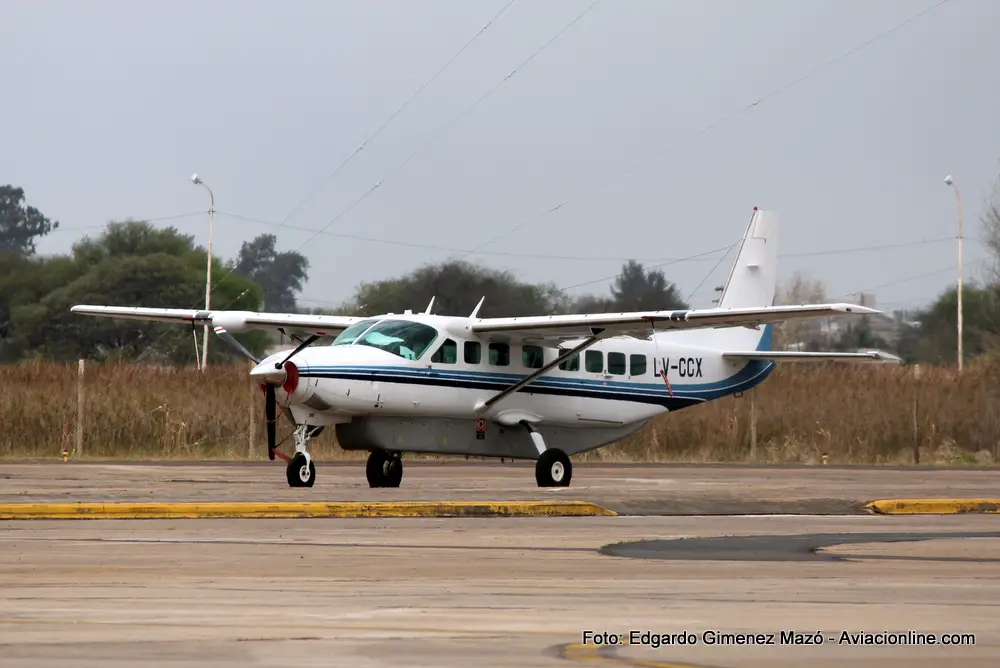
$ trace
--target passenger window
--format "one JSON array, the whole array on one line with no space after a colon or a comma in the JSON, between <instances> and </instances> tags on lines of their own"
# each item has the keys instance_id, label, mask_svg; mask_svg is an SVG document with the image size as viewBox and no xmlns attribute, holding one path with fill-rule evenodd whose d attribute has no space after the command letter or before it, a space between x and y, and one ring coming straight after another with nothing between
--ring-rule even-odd
<instances>
[{"instance_id":1,"label":"passenger window","mask_svg":"<svg viewBox=\"0 0 1000 668\"><path fill-rule=\"evenodd\" d=\"M603 351L587 350L585 354L585 367L587 372L596 373L601 373L604 369Z\"/></svg>"},{"instance_id":2,"label":"passenger window","mask_svg":"<svg viewBox=\"0 0 1000 668\"><path fill-rule=\"evenodd\" d=\"M615 352L609 352L607 357L608 363L608 373L618 375L624 375L626 371L626 354Z\"/></svg>"},{"instance_id":3,"label":"passenger window","mask_svg":"<svg viewBox=\"0 0 1000 668\"><path fill-rule=\"evenodd\" d=\"M489 352L489 364L496 366L509 366L510 362L510 349L508 344L504 343L490 343L488 348Z\"/></svg>"},{"instance_id":4,"label":"passenger window","mask_svg":"<svg viewBox=\"0 0 1000 668\"><path fill-rule=\"evenodd\" d=\"M432 362L452 364L457 363L457 343L451 339L446 339L434 354L431 359Z\"/></svg>"},{"instance_id":5,"label":"passenger window","mask_svg":"<svg viewBox=\"0 0 1000 668\"><path fill-rule=\"evenodd\" d=\"M541 347L533 345L522 346L522 365L527 368L537 369L542 367L544 354Z\"/></svg>"},{"instance_id":6,"label":"passenger window","mask_svg":"<svg viewBox=\"0 0 1000 668\"><path fill-rule=\"evenodd\" d=\"M559 365L559 370L570 371L578 371L580 367L580 358L579 354L575 354L563 360ZM561 351L559 355L563 354Z\"/></svg>"},{"instance_id":7,"label":"passenger window","mask_svg":"<svg viewBox=\"0 0 1000 668\"><path fill-rule=\"evenodd\" d=\"M464 347L464 361L468 364L479 364L481 361L481 344L478 342L465 342Z\"/></svg>"},{"instance_id":8,"label":"passenger window","mask_svg":"<svg viewBox=\"0 0 1000 668\"><path fill-rule=\"evenodd\" d=\"M630 376L643 376L646 372L647 359L645 355L637 354L632 354L630 357Z\"/></svg>"}]
</instances>

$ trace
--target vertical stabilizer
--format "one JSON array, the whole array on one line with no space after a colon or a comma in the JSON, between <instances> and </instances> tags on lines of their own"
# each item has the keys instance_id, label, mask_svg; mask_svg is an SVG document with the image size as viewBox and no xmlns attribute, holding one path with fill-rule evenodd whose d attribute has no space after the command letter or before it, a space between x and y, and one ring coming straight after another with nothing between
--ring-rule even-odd
<instances>
[{"instance_id":1,"label":"vertical stabilizer","mask_svg":"<svg viewBox=\"0 0 1000 668\"><path fill-rule=\"evenodd\" d=\"M765 307L773 305L777 280L778 217L776 213L762 211L755 208L718 304L719 308Z\"/></svg>"}]
</instances>

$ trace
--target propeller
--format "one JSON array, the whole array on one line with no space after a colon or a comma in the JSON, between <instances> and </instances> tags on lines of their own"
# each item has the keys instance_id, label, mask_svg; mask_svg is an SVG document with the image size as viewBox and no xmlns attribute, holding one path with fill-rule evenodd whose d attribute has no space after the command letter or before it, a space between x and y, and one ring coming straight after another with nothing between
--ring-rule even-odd
<instances>
[{"instance_id":1,"label":"propeller","mask_svg":"<svg viewBox=\"0 0 1000 668\"><path fill-rule=\"evenodd\" d=\"M217 335L232 348L258 365L261 361L251 353L221 326L217 326L213 329Z\"/></svg>"},{"instance_id":2,"label":"propeller","mask_svg":"<svg viewBox=\"0 0 1000 668\"><path fill-rule=\"evenodd\" d=\"M321 337L318 335L311 335L303 341L290 353L282 360L275 363L275 369L282 369L285 363L289 361L291 358L316 340Z\"/></svg>"},{"instance_id":3,"label":"propeller","mask_svg":"<svg viewBox=\"0 0 1000 668\"><path fill-rule=\"evenodd\" d=\"M276 384L273 380L265 378L261 385L265 395L265 411L267 430L268 456L269 460L275 460L277 405L275 391ZM221 326L215 326L214 331L225 343L248 359L259 365L261 361L251 353ZM275 370L282 370L290 359L316 340L321 337L318 335L310 335L283 359L275 363ZM296 423L294 416L288 407L282 407L283 412L292 424Z\"/></svg>"}]
</instances>

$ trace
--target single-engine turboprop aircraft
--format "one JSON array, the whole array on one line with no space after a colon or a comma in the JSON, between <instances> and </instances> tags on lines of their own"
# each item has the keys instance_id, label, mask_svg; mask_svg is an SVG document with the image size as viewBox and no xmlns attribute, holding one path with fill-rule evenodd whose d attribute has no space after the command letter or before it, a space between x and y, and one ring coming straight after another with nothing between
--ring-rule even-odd
<instances>
[{"instance_id":1,"label":"single-engine turboprop aircraft","mask_svg":"<svg viewBox=\"0 0 1000 668\"><path fill-rule=\"evenodd\" d=\"M402 477L402 453L417 453L535 460L537 486L568 486L573 475L569 456L602 447L638 431L654 416L749 390L766 379L777 361L901 361L885 353L799 352L770 350L772 325L781 321L850 314L876 314L873 309L843 303L775 306L778 224L775 216L755 208L717 306L705 309L497 318L478 318L482 300L468 317L433 315L433 298L424 312L359 317L159 308L77 305L71 311L87 315L211 326L220 338L256 364L249 375L259 383L265 396L269 458L286 460L289 486L313 486L317 474L306 444L325 427L333 425L340 448L370 451L365 474L371 487L399 487ZM251 330L279 330L300 343L295 349L258 360L230 334ZM276 449L276 414L278 405L294 425L295 454L290 457ZM309 347L317 338L336 335L330 345ZM625 333L649 328L652 334L643 340Z\"/></svg>"}]
</instances>

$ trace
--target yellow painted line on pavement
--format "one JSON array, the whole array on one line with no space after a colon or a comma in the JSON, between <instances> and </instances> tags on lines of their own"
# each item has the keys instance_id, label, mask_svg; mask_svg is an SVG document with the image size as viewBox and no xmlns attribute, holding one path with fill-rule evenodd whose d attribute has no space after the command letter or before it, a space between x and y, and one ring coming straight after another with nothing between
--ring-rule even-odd
<instances>
[{"instance_id":1,"label":"yellow painted line on pavement","mask_svg":"<svg viewBox=\"0 0 1000 668\"><path fill-rule=\"evenodd\" d=\"M131 502L99 503L14 503L0 504L0 520L21 519L189 519L212 518L306 518L411 517L530 517L553 516L615 516L615 512L592 503L580 501L459 502L418 502L287 502L153 503Z\"/></svg>"},{"instance_id":2,"label":"yellow painted line on pavement","mask_svg":"<svg viewBox=\"0 0 1000 668\"><path fill-rule=\"evenodd\" d=\"M633 659L619 656L615 651L618 646L581 644L560 645L558 653L560 658L579 663L589 663L616 666L628 666L638 668L702 668L693 664Z\"/></svg>"},{"instance_id":3,"label":"yellow painted line on pavement","mask_svg":"<svg viewBox=\"0 0 1000 668\"><path fill-rule=\"evenodd\" d=\"M865 509L872 513L889 515L902 514L937 514L988 513L1000 513L1000 499L969 498L965 499L898 499L873 501L865 505Z\"/></svg>"}]
</instances>

